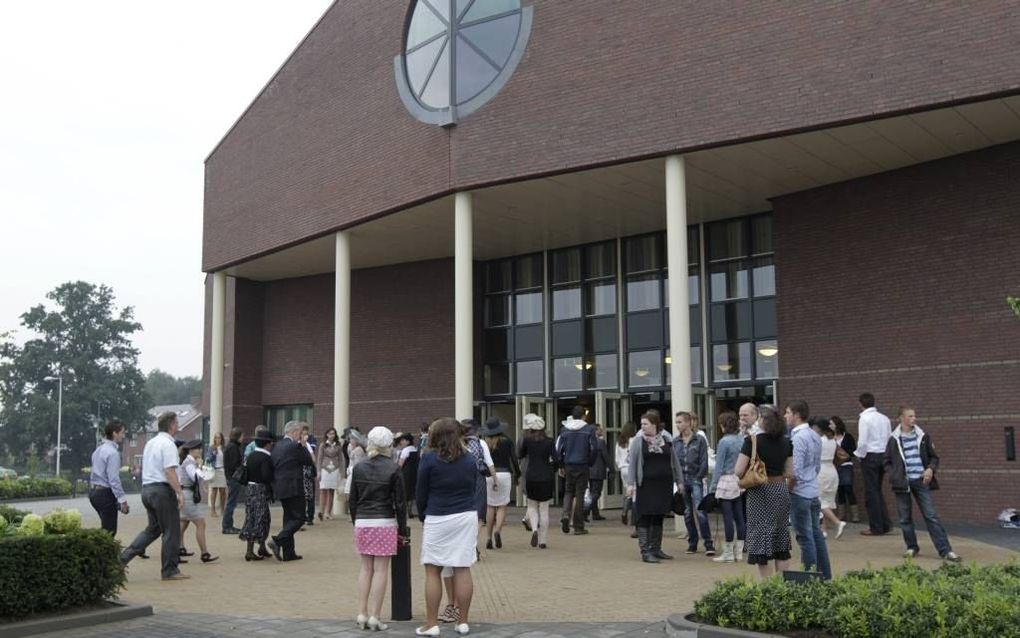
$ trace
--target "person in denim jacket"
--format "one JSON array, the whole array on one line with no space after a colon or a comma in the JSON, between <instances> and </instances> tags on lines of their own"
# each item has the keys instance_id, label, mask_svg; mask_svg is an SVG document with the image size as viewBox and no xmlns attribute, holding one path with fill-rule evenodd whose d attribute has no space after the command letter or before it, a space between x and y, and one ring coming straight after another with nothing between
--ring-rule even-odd
<instances>
[{"instance_id":1,"label":"person in denim jacket","mask_svg":"<svg viewBox=\"0 0 1020 638\"><path fill-rule=\"evenodd\" d=\"M678 412L675 421L678 433L673 442L673 451L684 474L686 510L684 518L688 534L688 545L687 554L694 554L698 552L699 531L707 556L715 556L715 551L707 515L697 509L704 496L704 480L709 473L708 452L708 443L705 437L699 434L694 424L693 415L687 412Z\"/></svg>"}]
</instances>

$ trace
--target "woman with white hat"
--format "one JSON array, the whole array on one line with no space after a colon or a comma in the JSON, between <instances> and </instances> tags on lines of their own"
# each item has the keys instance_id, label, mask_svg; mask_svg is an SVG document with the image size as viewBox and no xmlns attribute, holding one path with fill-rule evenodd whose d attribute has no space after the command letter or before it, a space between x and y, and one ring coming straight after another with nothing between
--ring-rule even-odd
<instances>
[{"instance_id":1,"label":"woman with white hat","mask_svg":"<svg viewBox=\"0 0 1020 638\"><path fill-rule=\"evenodd\" d=\"M379 619L388 582L390 557L397 553L398 544L407 543L407 512L403 478L397 465L391 458L393 435L388 428L377 426L368 433L366 459L357 465L352 472L349 507L354 524L356 549L361 556L361 565L359 577L359 611L356 622L361 629L383 630L388 628Z\"/></svg>"},{"instance_id":2,"label":"woman with white hat","mask_svg":"<svg viewBox=\"0 0 1020 638\"><path fill-rule=\"evenodd\" d=\"M521 475L514 444L505 434L506 424L496 417L490 417L479 431L490 451L495 471L494 475L486 478L487 509L486 522L488 533L487 549L502 549L501 532L505 522L506 513L514 480Z\"/></svg>"},{"instance_id":3,"label":"woman with white hat","mask_svg":"<svg viewBox=\"0 0 1020 638\"><path fill-rule=\"evenodd\" d=\"M527 516L532 532L530 546L546 549L549 524L549 505L553 496L555 484L554 441L546 435L546 424L540 416L530 413L523 416L523 428L526 434L520 446L519 459L527 459L527 468L525 472L525 491L527 499Z\"/></svg>"}]
</instances>

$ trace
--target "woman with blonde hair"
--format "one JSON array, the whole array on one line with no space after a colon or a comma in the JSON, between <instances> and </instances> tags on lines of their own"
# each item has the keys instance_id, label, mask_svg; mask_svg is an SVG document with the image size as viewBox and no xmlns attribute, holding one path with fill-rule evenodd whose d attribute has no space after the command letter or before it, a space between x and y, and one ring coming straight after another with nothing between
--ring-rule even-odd
<instances>
[{"instance_id":1,"label":"woman with blonde hair","mask_svg":"<svg viewBox=\"0 0 1020 638\"><path fill-rule=\"evenodd\" d=\"M530 544L532 548L546 549L549 524L549 505L554 493L555 479L554 442L545 432L546 425L544 419L532 412L523 416L523 427L525 436L521 443L518 455L520 459L527 459L525 474L525 492L527 499L527 517L532 533Z\"/></svg>"},{"instance_id":2,"label":"woman with blonde hair","mask_svg":"<svg viewBox=\"0 0 1020 638\"><path fill-rule=\"evenodd\" d=\"M514 480L520 477L520 470L514 444L505 434L506 424L495 417L488 419L479 433L490 451L494 469L494 474L486 479L486 489L487 507L486 522L488 534L487 549L502 549L501 532L505 522L506 513Z\"/></svg>"},{"instance_id":3,"label":"woman with blonde hair","mask_svg":"<svg viewBox=\"0 0 1020 638\"><path fill-rule=\"evenodd\" d=\"M391 458L393 435L388 428L377 426L368 433L366 459L355 467L352 473L349 507L355 528L355 546L362 559L358 582L359 592L359 611L356 622L361 629L382 630L389 628L379 620L388 581L390 557L396 554L398 545L406 543L409 536L403 478L397 465Z\"/></svg>"},{"instance_id":4,"label":"woman with blonde hair","mask_svg":"<svg viewBox=\"0 0 1020 638\"><path fill-rule=\"evenodd\" d=\"M224 467L224 438L222 432L217 432L213 437L206 459L206 466L213 469L214 473L208 484L210 511L213 516L218 516L222 514L226 504L226 489L227 485ZM217 500L219 501L220 510L218 514L216 508Z\"/></svg>"},{"instance_id":5,"label":"woman with blonde hair","mask_svg":"<svg viewBox=\"0 0 1020 638\"><path fill-rule=\"evenodd\" d=\"M425 568L426 621L424 625L416 628L415 635L436 636L440 634L438 613L443 591L442 572L445 567L453 570L454 601L459 611L459 618L454 630L459 634L467 634L470 630L468 621L473 591L473 583L470 568L476 561L478 522L475 500L475 491L479 469L474 456L467 452L461 437L460 425L454 418L441 418L431 424L428 435L428 450L420 459L416 495L419 517L423 522L421 561Z\"/></svg>"}]
</instances>

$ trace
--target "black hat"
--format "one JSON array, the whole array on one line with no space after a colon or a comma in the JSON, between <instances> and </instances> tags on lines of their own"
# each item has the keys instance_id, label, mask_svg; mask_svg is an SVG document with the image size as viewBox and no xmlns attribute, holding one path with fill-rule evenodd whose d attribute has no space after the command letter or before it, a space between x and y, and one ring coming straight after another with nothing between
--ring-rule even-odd
<instances>
[{"instance_id":1,"label":"black hat","mask_svg":"<svg viewBox=\"0 0 1020 638\"><path fill-rule=\"evenodd\" d=\"M202 440L198 439L194 439L180 445L180 447L186 450L201 449L204 445Z\"/></svg>"},{"instance_id":2,"label":"black hat","mask_svg":"<svg viewBox=\"0 0 1020 638\"><path fill-rule=\"evenodd\" d=\"M272 442L276 440L274 435L270 431L262 430L261 431L257 431L254 440L256 444L262 444Z\"/></svg>"},{"instance_id":3,"label":"black hat","mask_svg":"<svg viewBox=\"0 0 1020 638\"><path fill-rule=\"evenodd\" d=\"M488 419L479 431L479 435L483 437L494 436L503 432L506 426L507 425L497 417L493 416Z\"/></svg>"}]
</instances>

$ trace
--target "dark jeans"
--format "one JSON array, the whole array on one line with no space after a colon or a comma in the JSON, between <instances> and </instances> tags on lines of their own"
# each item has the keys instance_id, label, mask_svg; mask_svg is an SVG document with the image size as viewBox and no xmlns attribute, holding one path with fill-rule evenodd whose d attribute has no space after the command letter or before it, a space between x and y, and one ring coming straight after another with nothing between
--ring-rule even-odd
<instances>
[{"instance_id":1,"label":"dark jeans","mask_svg":"<svg viewBox=\"0 0 1020 638\"><path fill-rule=\"evenodd\" d=\"M572 519L574 528L578 530L584 529L584 508L583 504L584 494L588 486L589 476L589 466L575 465L567 465L565 469L565 489L561 519Z\"/></svg>"},{"instance_id":2,"label":"dark jeans","mask_svg":"<svg viewBox=\"0 0 1020 638\"><path fill-rule=\"evenodd\" d=\"M910 492L896 493L897 506L900 526L907 548L917 551L919 550L912 514L911 494L917 503L932 541L941 558L952 551L947 534L935 511L931 491L928 486L924 485L922 480L909 480Z\"/></svg>"},{"instance_id":3,"label":"dark jeans","mask_svg":"<svg viewBox=\"0 0 1020 638\"><path fill-rule=\"evenodd\" d=\"M241 488L241 484L231 479L227 479L227 485L226 502L223 510L222 525L223 532L235 527L234 526L234 512L236 507L239 494Z\"/></svg>"},{"instance_id":4,"label":"dark jeans","mask_svg":"<svg viewBox=\"0 0 1020 638\"><path fill-rule=\"evenodd\" d=\"M118 515L120 510L120 506L111 489L99 487L94 487L90 489L89 498L90 503L100 517L101 528L111 533L111 535L116 536L118 525Z\"/></svg>"},{"instance_id":5,"label":"dark jeans","mask_svg":"<svg viewBox=\"0 0 1020 638\"><path fill-rule=\"evenodd\" d=\"M305 524L305 499L303 495L280 500L283 511L283 525L281 530L274 538L281 550L285 559L295 557L295 551L294 534Z\"/></svg>"},{"instance_id":6,"label":"dark jeans","mask_svg":"<svg viewBox=\"0 0 1020 638\"><path fill-rule=\"evenodd\" d=\"M733 542L735 530L737 540L744 540L746 531L744 513L744 507L740 498L734 499L723 499L718 501L723 514L725 539L727 543Z\"/></svg>"},{"instance_id":7,"label":"dark jeans","mask_svg":"<svg viewBox=\"0 0 1020 638\"><path fill-rule=\"evenodd\" d=\"M595 516L601 516L598 504L598 502L603 492L605 480L590 478L588 488L591 495L591 507L587 509Z\"/></svg>"},{"instance_id":8,"label":"dark jeans","mask_svg":"<svg viewBox=\"0 0 1020 638\"><path fill-rule=\"evenodd\" d=\"M840 465L837 469L839 483L837 491L837 504L857 505L854 489L854 469L853 465Z\"/></svg>"},{"instance_id":9,"label":"dark jeans","mask_svg":"<svg viewBox=\"0 0 1020 638\"><path fill-rule=\"evenodd\" d=\"M832 575L826 540L822 533L820 522L821 507L819 498L806 498L790 493L791 520L795 533L796 539L801 550L801 557L804 570L809 571L814 567L827 580L831 579Z\"/></svg>"},{"instance_id":10,"label":"dark jeans","mask_svg":"<svg viewBox=\"0 0 1020 638\"><path fill-rule=\"evenodd\" d=\"M882 491L882 484L884 476L884 455L877 453L869 453L862 462L861 466L865 487L865 501L870 530L877 535L887 533L893 529Z\"/></svg>"},{"instance_id":11,"label":"dark jeans","mask_svg":"<svg viewBox=\"0 0 1020 638\"><path fill-rule=\"evenodd\" d=\"M686 505L684 519L688 534L688 543L690 548L697 549L699 538L699 530L706 550L714 550L714 546L707 515L697 509L704 497L702 480L684 482L685 489L683 497Z\"/></svg>"},{"instance_id":12,"label":"dark jeans","mask_svg":"<svg viewBox=\"0 0 1020 638\"><path fill-rule=\"evenodd\" d=\"M145 552L146 548L157 538L162 536L161 571L163 578L177 573L181 538L180 527L180 511L178 507L177 498L172 488L166 484L148 484L142 486L141 495L142 503L148 515L148 525L122 553L122 557L125 562Z\"/></svg>"}]
</instances>

